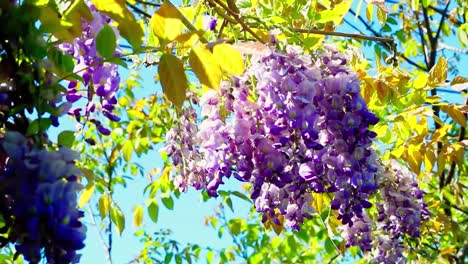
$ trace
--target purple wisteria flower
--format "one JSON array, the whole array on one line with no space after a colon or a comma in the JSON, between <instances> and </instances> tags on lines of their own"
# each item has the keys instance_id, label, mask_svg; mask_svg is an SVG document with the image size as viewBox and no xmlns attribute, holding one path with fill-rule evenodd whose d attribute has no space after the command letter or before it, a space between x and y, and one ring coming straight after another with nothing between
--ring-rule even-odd
<instances>
[{"instance_id":1,"label":"purple wisteria flower","mask_svg":"<svg viewBox=\"0 0 468 264\"><path fill-rule=\"evenodd\" d=\"M198 125L184 125L185 119L197 120L189 116L182 116L180 124L175 125L173 131L169 132L167 152L175 164L190 164L190 171L198 176L193 176L184 168L176 182L185 189L187 185L204 188L213 196L217 196L217 190L227 177L234 176L237 180L252 183L251 197L257 211L264 214L264 219L280 222L278 215L283 215L287 226L299 229L305 218L310 218L313 213L311 192L322 193L326 192L334 194L332 209L338 210L341 222L352 227L355 221L362 222L363 210L372 206L368 199L377 189L375 179L378 166L374 152L371 147L372 139L377 135L368 128L377 123L379 119L368 110L361 96L357 75L346 67L347 57L332 47L325 48L324 52L314 57L305 54L298 46L288 46L285 52L273 52L267 55L254 55L251 61L251 67L241 76L234 77L231 83L223 83L219 92L207 91L200 100L202 120ZM190 135L190 140L185 140L175 135ZM194 178L199 180L194 184Z\"/></svg>"},{"instance_id":2,"label":"purple wisteria flower","mask_svg":"<svg viewBox=\"0 0 468 264\"><path fill-rule=\"evenodd\" d=\"M84 247L84 243L86 228L80 220L85 214L77 208L77 192L83 188L77 181L80 172L74 164L79 155L69 149L63 147L56 151L50 151L43 149L36 149L27 143L26 138L17 132L7 132L1 143L2 151L7 158L2 163L0 175L0 183L2 181L0 211L5 221L5 228L9 229L7 240L15 245L16 251L31 263L39 263L45 254L48 263L78 263L80 256L76 252Z\"/></svg>"},{"instance_id":3,"label":"purple wisteria flower","mask_svg":"<svg viewBox=\"0 0 468 264\"><path fill-rule=\"evenodd\" d=\"M104 26L111 22L110 18L96 10L95 6L89 6L94 19L91 21L82 18L82 35L74 40L73 43L63 43L58 46L65 53L71 55L76 59L76 64L74 70L83 80L82 82L73 81L69 82L66 96L67 102L74 103L83 98L87 101L86 107L74 107L69 110L68 114L74 116L80 123L82 115L87 117L100 113L112 121L120 121L119 117L112 113L117 103L116 95L119 88L120 78L117 65L107 62L99 55L96 49L96 36ZM105 135L110 134L110 131L99 123L97 126L99 132ZM113 29L118 38L119 33L116 28ZM115 51L115 56L119 55L119 51Z\"/></svg>"},{"instance_id":4,"label":"purple wisteria flower","mask_svg":"<svg viewBox=\"0 0 468 264\"><path fill-rule=\"evenodd\" d=\"M203 29L207 31L214 31L216 29L217 25L217 21L216 17L209 15L205 15L207 16L203 16Z\"/></svg>"}]
</instances>

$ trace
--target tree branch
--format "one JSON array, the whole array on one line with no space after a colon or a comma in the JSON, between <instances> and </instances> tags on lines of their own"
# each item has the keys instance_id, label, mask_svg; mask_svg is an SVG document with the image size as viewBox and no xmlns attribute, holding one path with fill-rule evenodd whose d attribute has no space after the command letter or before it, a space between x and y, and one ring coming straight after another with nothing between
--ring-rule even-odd
<instances>
[{"instance_id":1,"label":"tree branch","mask_svg":"<svg viewBox=\"0 0 468 264\"><path fill-rule=\"evenodd\" d=\"M364 35L360 34L356 34L340 32L328 31L312 29L291 28L291 31L292 30L299 33L307 33L323 35L332 36L348 37L349 38L368 40L382 42L382 43L391 45L395 42L394 41L393 39L389 37L373 36Z\"/></svg>"},{"instance_id":2,"label":"tree branch","mask_svg":"<svg viewBox=\"0 0 468 264\"><path fill-rule=\"evenodd\" d=\"M147 13L141 9L136 6L132 4L128 1L126 1L127 5L134 11L142 16L146 18L151 18L151 15Z\"/></svg>"},{"instance_id":3,"label":"tree branch","mask_svg":"<svg viewBox=\"0 0 468 264\"><path fill-rule=\"evenodd\" d=\"M451 0L449 0L446 5L444 11L442 15L441 13L441 19L439 23L438 29L436 34L435 39L437 41L440 35L442 27L444 23L446 16L446 14L448 10L448 8L450 4Z\"/></svg>"},{"instance_id":4,"label":"tree branch","mask_svg":"<svg viewBox=\"0 0 468 264\"><path fill-rule=\"evenodd\" d=\"M262 43L263 44L267 43L247 26L245 23L239 16L237 13L232 10L226 5L222 2L218 0L205 0L208 2L212 5L218 5L220 6L241 25L242 28L246 31L253 37L258 41Z\"/></svg>"}]
</instances>

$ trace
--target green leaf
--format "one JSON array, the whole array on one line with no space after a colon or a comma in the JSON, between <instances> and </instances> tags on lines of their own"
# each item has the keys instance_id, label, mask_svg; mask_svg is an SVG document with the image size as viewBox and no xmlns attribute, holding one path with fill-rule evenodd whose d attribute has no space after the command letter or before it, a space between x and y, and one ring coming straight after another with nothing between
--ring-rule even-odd
<instances>
[{"instance_id":1,"label":"green leaf","mask_svg":"<svg viewBox=\"0 0 468 264\"><path fill-rule=\"evenodd\" d=\"M169 264L171 262L173 255L173 253L168 253L165 257L164 262L166 263L164 264Z\"/></svg>"},{"instance_id":2,"label":"green leaf","mask_svg":"<svg viewBox=\"0 0 468 264\"><path fill-rule=\"evenodd\" d=\"M211 88L218 90L220 84L222 73L220 66L217 62L216 58L213 55L210 50L203 46L200 46L193 48L189 55L189 63L193 71L201 83Z\"/></svg>"},{"instance_id":3,"label":"green leaf","mask_svg":"<svg viewBox=\"0 0 468 264\"><path fill-rule=\"evenodd\" d=\"M237 50L233 49L231 45L227 44L219 44L214 46L213 50L213 54L216 59L223 70L227 72L232 74L239 75L244 72L244 62L241 54Z\"/></svg>"},{"instance_id":4,"label":"green leaf","mask_svg":"<svg viewBox=\"0 0 468 264\"><path fill-rule=\"evenodd\" d=\"M176 264L181 264L182 263L182 259L180 255L178 254L174 256L176 257L175 258Z\"/></svg>"},{"instance_id":5,"label":"green leaf","mask_svg":"<svg viewBox=\"0 0 468 264\"><path fill-rule=\"evenodd\" d=\"M96 37L96 49L99 54L103 57L107 59L113 57L117 43L117 40L114 31L110 26L106 24L103 27L100 31Z\"/></svg>"},{"instance_id":6,"label":"green leaf","mask_svg":"<svg viewBox=\"0 0 468 264\"><path fill-rule=\"evenodd\" d=\"M173 55L169 54L164 54L161 58L159 63L158 72L162 87L163 91L166 96L176 107L181 108L182 105L186 97L186 91L188 87L188 83L182 61Z\"/></svg>"},{"instance_id":7,"label":"green leaf","mask_svg":"<svg viewBox=\"0 0 468 264\"><path fill-rule=\"evenodd\" d=\"M111 206L110 215L112 222L116 225L116 229L119 234L121 234L123 231L125 227L125 217L121 210L116 204L112 203Z\"/></svg>"},{"instance_id":8,"label":"green leaf","mask_svg":"<svg viewBox=\"0 0 468 264\"><path fill-rule=\"evenodd\" d=\"M124 144L122 148L123 154L123 156L126 162L130 162L132 156L133 150L133 145L132 141L128 140L127 140Z\"/></svg>"},{"instance_id":9,"label":"green leaf","mask_svg":"<svg viewBox=\"0 0 468 264\"><path fill-rule=\"evenodd\" d=\"M182 21L181 14L177 8L169 1L165 1L158 10L154 14L151 18L150 23L152 30L153 34L159 38L166 41L170 41L175 40L177 36L181 34L184 27Z\"/></svg>"},{"instance_id":10,"label":"green leaf","mask_svg":"<svg viewBox=\"0 0 468 264\"><path fill-rule=\"evenodd\" d=\"M138 205L133 208L133 220L134 226L139 227L142 225L143 215L143 207L140 205Z\"/></svg>"},{"instance_id":11,"label":"green leaf","mask_svg":"<svg viewBox=\"0 0 468 264\"><path fill-rule=\"evenodd\" d=\"M161 199L166 208L170 209L171 210L173 209L174 205L172 197L168 196L170 197L166 197Z\"/></svg>"},{"instance_id":12,"label":"green leaf","mask_svg":"<svg viewBox=\"0 0 468 264\"><path fill-rule=\"evenodd\" d=\"M50 118L38 118L30 123L27 130L26 135L31 135L38 134L38 133L46 131L51 125L52 123Z\"/></svg>"},{"instance_id":13,"label":"green leaf","mask_svg":"<svg viewBox=\"0 0 468 264\"><path fill-rule=\"evenodd\" d=\"M158 219L158 216L159 208L158 204L156 200L152 199L148 207L148 213L150 217L153 222L157 223Z\"/></svg>"},{"instance_id":14,"label":"green leaf","mask_svg":"<svg viewBox=\"0 0 468 264\"><path fill-rule=\"evenodd\" d=\"M62 131L58 136L58 144L63 146L71 148L73 144L75 139L74 132L72 131Z\"/></svg>"},{"instance_id":15,"label":"green leaf","mask_svg":"<svg viewBox=\"0 0 468 264\"><path fill-rule=\"evenodd\" d=\"M141 26L136 20L133 14L126 6L126 0L90 0L95 5L96 9L102 12L107 15L114 20L117 25L119 32L131 45L134 50L140 48L144 34L143 30Z\"/></svg>"},{"instance_id":16,"label":"green leaf","mask_svg":"<svg viewBox=\"0 0 468 264\"><path fill-rule=\"evenodd\" d=\"M95 189L95 185L92 183L91 183L87 185L83 191L78 201L78 206L81 208L89 201L93 194Z\"/></svg>"},{"instance_id":17,"label":"green leaf","mask_svg":"<svg viewBox=\"0 0 468 264\"><path fill-rule=\"evenodd\" d=\"M427 8L431 2L431 0L422 0L422 4L424 8Z\"/></svg>"},{"instance_id":18,"label":"green leaf","mask_svg":"<svg viewBox=\"0 0 468 264\"><path fill-rule=\"evenodd\" d=\"M108 195L102 195L99 200L98 203L98 207L101 219L104 219L107 215L109 212L110 204L110 200Z\"/></svg>"}]
</instances>

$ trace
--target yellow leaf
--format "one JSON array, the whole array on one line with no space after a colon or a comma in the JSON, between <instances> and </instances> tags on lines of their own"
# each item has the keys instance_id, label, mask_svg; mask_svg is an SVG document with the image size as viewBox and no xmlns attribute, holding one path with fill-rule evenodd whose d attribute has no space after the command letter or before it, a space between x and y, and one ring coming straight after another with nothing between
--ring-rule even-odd
<instances>
[{"instance_id":1,"label":"yellow leaf","mask_svg":"<svg viewBox=\"0 0 468 264\"><path fill-rule=\"evenodd\" d=\"M466 127L466 118L464 114L456 107L452 105L445 105L441 107L441 110L448 114L453 120L463 127Z\"/></svg>"},{"instance_id":2,"label":"yellow leaf","mask_svg":"<svg viewBox=\"0 0 468 264\"><path fill-rule=\"evenodd\" d=\"M108 195L103 195L99 198L98 205L99 212L101 219L102 219L106 217L109 212L110 204L110 200Z\"/></svg>"},{"instance_id":3,"label":"yellow leaf","mask_svg":"<svg viewBox=\"0 0 468 264\"><path fill-rule=\"evenodd\" d=\"M83 191L80 197L78 202L78 206L81 208L89 201L93 194L95 189L95 185L93 184L88 184Z\"/></svg>"},{"instance_id":4,"label":"yellow leaf","mask_svg":"<svg viewBox=\"0 0 468 264\"><path fill-rule=\"evenodd\" d=\"M217 62L213 55L206 47L202 46L197 47L193 48L189 55L189 63L193 71L201 83L210 87L214 89L218 90L219 88L222 72L220 66Z\"/></svg>"},{"instance_id":5,"label":"yellow leaf","mask_svg":"<svg viewBox=\"0 0 468 264\"><path fill-rule=\"evenodd\" d=\"M127 9L125 0L91 0L94 5L95 5L96 9L112 18L117 24L117 27L121 35L132 45L133 49L138 49L141 45L143 36L144 36L143 30L139 23L136 20L132 12Z\"/></svg>"},{"instance_id":6,"label":"yellow leaf","mask_svg":"<svg viewBox=\"0 0 468 264\"><path fill-rule=\"evenodd\" d=\"M186 97L186 91L188 87L188 82L185 73L182 61L173 55L171 54L164 54L161 58L159 63L158 72L162 87L164 93L167 97L176 107L180 108L182 105Z\"/></svg>"},{"instance_id":7,"label":"yellow leaf","mask_svg":"<svg viewBox=\"0 0 468 264\"><path fill-rule=\"evenodd\" d=\"M188 51L199 39L199 37L198 32L187 32L189 33L184 33L176 37L175 41L176 40L178 44L177 53L183 55L187 53L188 53Z\"/></svg>"},{"instance_id":8,"label":"yellow leaf","mask_svg":"<svg viewBox=\"0 0 468 264\"><path fill-rule=\"evenodd\" d=\"M143 215L143 207L140 205L138 205L133 208L133 214L134 226L139 227L142 225Z\"/></svg>"},{"instance_id":9,"label":"yellow leaf","mask_svg":"<svg viewBox=\"0 0 468 264\"><path fill-rule=\"evenodd\" d=\"M435 160L436 159L434 151L431 144L431 148L426 148L424 159L424 163L425 171L429 173L430 172L431 172L434 166Z\"/></svg>"},{"instance_id":10,"label":"yellow leaf","mask_svg":"<svg viewBox=\"0 0 468 264\"><path fill-rule=\"evenodd\" d=\"M468 78L461 76L457 76L452 80L451 84L452 88L457 91L462 91L468 88Z\"/></svg>"},{"instance_id":11,"label":"yellow leaf","mask_svg":"<svg viewBox=\"0 0 468 264\"><path fill-rule=\"evenodd\" d=\"M219 44L214 46L213 51L214 56L217 60L222 69L229 73L237 75L243 74L244 70L244 62L241 54L237 50L233 49L231 45L227 44Z\"/></svg>"},{"instance_id":12,"label":"yellow leaf","mask_svg":"<svg viewBox=\"0 0 468 264\"><path fill-rule=\"evenodd\" d=\"M319 214L321 214L323 210L323 194L319 193L312 193L312 195L314 199L313 203L314 207Z\"/></svg>"},{"instance_id":13,"label":"yellow leaf","mask_svg":"<svg viewBox=\"0 0 468 264\"><path fill-rule=\"evenodd\" d=\"M178 36L182 33L184 26L181 19L181 14L177 8L169 1L165 1L158 10L154 14L151 18L150 22L153 34L162 40L173 41Z\"/></svg>"},{"instance_id":14,"label":"yellow leaf","mask_svg":"<svg viewBox=\"0 0 468 264\"><path fill-rule=\"evenodd\" d=\"M413 87L417 89L420 89L426 87L428 80L428 75L425 73L420 73L422 74L418 74L413 83Z\"/></svg>"},{"instance_id":15,"label":"yellow leaf","mask_svg":"<svg viewBox=\"0 0 468 264\"><path fill-rule=\"evenodd\" d=\"M447 78L448 64L446 60L442 55L434 66L430 71L429 73L428 84L429 86L434 87L439 85L445 82L446 78Z\"/></svg>"},{"instance_id":16,"label":"yellow leaf","mask_svg":"<svg viewBox=\"0 0 468 264\"><path fill-rule=\"evenodd\" d=\"M49 6L44 6L40 8L40 14L39 18L41 22L40 28L43 32L47 32L52 34L59 39L68 42L72 42L75 36L68 30L74 25L70 23L65 21L60 18L60 14L55 10Z\"/></svg>"},{"instance_id":17,"label":"yellow leaf","mask_svg":"<svg viewBox=\"0 0 468 264\"><path fill-rule=\"evenodd\" d=\"M271 224L273 229L277 235L280 235L283 229L284 216L282 215L277 215L278 219L280 220L280 224L277 224L272 221Z\"/></svg>"}]
</instances>

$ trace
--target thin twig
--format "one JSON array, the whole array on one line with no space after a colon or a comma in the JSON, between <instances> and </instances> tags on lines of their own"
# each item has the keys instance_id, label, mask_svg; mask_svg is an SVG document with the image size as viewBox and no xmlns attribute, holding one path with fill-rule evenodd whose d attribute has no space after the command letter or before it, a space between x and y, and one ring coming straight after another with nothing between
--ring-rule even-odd
<instances>
[{"instance_id":1,"label":"thin twig","mask_svg":"<svg viewBox=\"0 0 468 264\"><path fill-rule=\"evenodd\" d=\"M226 5L222 2L218 0L206 0L212 5L218 5L220 6L231 16L240 24L242 28L255 38L255 39L263 44L264 44L267 42L264 40L251 30L249 26L241 19L237 13L232 10Z\"/></svg>"},{"instance_id":2,"label":"thin twig","mask_svg":"<svg viewBox=\"0 0 468 264\"><path fill-rule=\"evenodd\" d=\"M441 16L441 20L440 20L438 29L436 33L435 40L437 41L440 35L444 21L446 17L446 14L448 10L448 8L450 4L451 0L449 0L446 5L443 13Z\"/></svg>"},{"instance_id":3,"label":"thin twig","mask_svg":"<svg viewBox=\"0 0 468 264\"><path fill-rule=\"evenodd\" d=\"M136 0L134 1L140 4L152 6L159 7L162 5L159 3L154 3L140 0Z\"/></svg>"},{"instance_id":4,"label":"thin twig","mask_svg":"<svg viewBox=\"0 0 468 264\"><path fill-rule=\"evenodd\" d=\"M414 12L414 16L415 14L418 30L419 35L422 46L422 50L426 66L429 65L429 61L428 54L427 55L428 50L425 38L424 37L424 33L422 27L421 22L419 18L419 14L415 11Z\"/></svg>"},{"instance_id":5,"label":"thin twig","mask_svg":"<svg viewBox=\"0 0 468 264\"><path fill-rule=\"evenodd\" d=\"M388 44L393 44L394 40L392 38L388 37L372 36L357 34L340 32L328 31L312 29L292 28L291 29L291 30L300 33L307 33L323 35L332 36L349 37L347 38L362 39L367 40L376 41Z\"/></svg>"},{"instance_id":6,"label":"thin twig","mask_svg":"<svg viewBox=\"0 0 468 264\"><path fill-rule=\"evenodd\" d=\"M141 9L134 5L133 5L128 1L126 1L127 5L133 10L137 13L141 15L146 18L151 18L151 15L147 13Z\"/></svg>"},{"instance_id":7,"label":"thin twig","mask_svg":"<svg viewBox=\"0 0 468 264\"><path fill-rule=\"evenodd\" d=\"M108 246L104 240L104 239L102 236L101 231L98 227L94 216L94 213L90 205L88 203L88 206L89 214L91 218L92 224L96 229L96 233L98 234L98 238L100 242L104 248L106 253L106 259L108 264L111 264L111 260L110 251ZM110 222L110 219L109 220Z\"/></svg>"}]
</instances>

